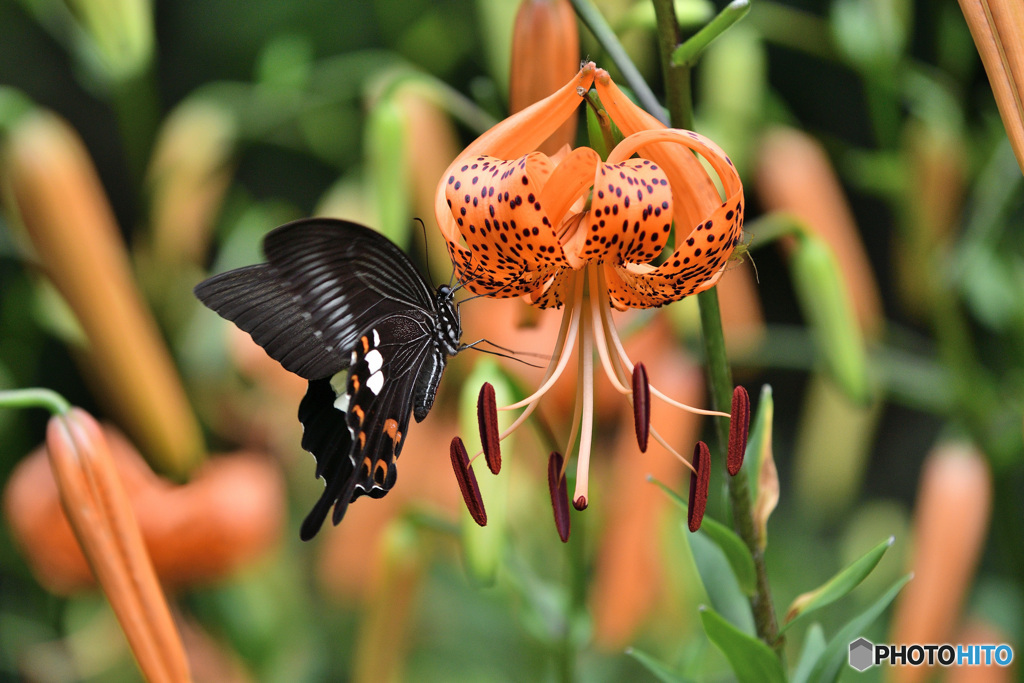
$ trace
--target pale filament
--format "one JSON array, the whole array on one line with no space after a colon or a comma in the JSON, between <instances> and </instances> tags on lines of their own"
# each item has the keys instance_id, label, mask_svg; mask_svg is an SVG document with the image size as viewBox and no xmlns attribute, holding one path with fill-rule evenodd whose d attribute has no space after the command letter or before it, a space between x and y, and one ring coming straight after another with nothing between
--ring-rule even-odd
<instances>
[{"instance_id":1,"label":"pale filament","mask_svg":"<svg viewBox=\"0 0 1024 683\"><path fill-rule=\"evenodd\" d=\"M574 412L571 424L570 433L566 445L559 478L564 477L569 460L569 456L572 450L578 435L584 409L583 405L584 397L584 385L582 381L577 383L576 395L574 405ZM583 378L583 368L585 361L582 350L578 355L578 377ZM587 333L584 327L584 335Z\"/></svg>"},{"instance_id":2,"label":"pale filament","mask_svg":"<svg viewBox=\"0 0 1024 683\"><path fill-rule=\"evenodd\" d=\"M688 468L695 473L696 471L690 461L689 461L672 447L668 443L652 426L650 429L650 435L654 437L656 441L664 447L672 455L678 459Z\"/></svg>"},{"instance_id":3,"label":"pale filament","mask_svg":"<svg viewBox=\"0 0 1024 683\"><path fill-rule=\"evenodd\" d=\"M580 445L577 463L577 471L575 491L572 498L574 503L582 498L585 505L588 500L589 474L589 464L592 446L594 409L593 372L593 350L595 333L593 327L593 322L589 310L583 309L584 327L580 354L582 370L583 409L582 414L582 430L580 438Z\"/></svg>"},{"instance_id":4,"label":"pale filament","mask_svg":"<svg viewBox=\"0 0 1024 683\"><path fill-rule=\"evenodd\" d=\"M608 305L607 294L602 295L601 288L602 284L597 273L592 271L590 304L591 308L591 314L590 319L592 328L600 319L602 328L600 334L594 329L597 344L598 354L607 376L612 385L619 393L627 395L632 402L632 393L631 388L626 386L620 379L620 369L613 366L613 360L610 356L608 348L608 327L605 323L600 313L600 308ZM601 267L596 263L593 270Z\"/></svg>"},{"instance_id":5,"label":"pale filament","mask_svg":"<svg viewBox=\"0 0 1024 683\"><path fill-rule=\"evenodd\" d=\"M552 356L543 376L542 383L547 382L555 372L565 349L571 350L575 335L574 326L578 324L577 319L577 309L572 307L571 311L568 307L562 317ZM539 403L535 400L529 404L523 412L504 430L499 435L499 443L512 433L528 419ZM483 452L482 447L470 459L469 463L471 467L477 459ZM513 406L499 407L498 410L510 410ZM563 459L563 475L565 466L564 464L567 459ZM567 335L572 335L571 339L567 340Z\"/></svg>"},{"instance_id":6,"label":"pale filament","mask_svg":"<svg viewBox=\"0 0 1024 683\"><path fill-rule=\"evenodd\" d=\"M630 375L633 371L634 366L628 357L617 334L611 318L610 308L606 306L601 306L602 323L607 330L622 363ZM683 410L699 415L729 417L729 413L718 411L697 408L674 400L664 394L651 384L650 386L651 393L667 403ZM607 291L602 280L601 289Z\"/></svg>"},{"instance_id":7,"label":"pale filament","mask_svg":"<svg viewBox=\"0 0 1024 683\"><path fill-rule=\"evenodd\" d=\"M553 373L534 394L514 404L498 408L498 410L511 410L526 406L538 400L553 386L564 370L570 358L579 326L583 295L583 278L575 277L575 289L570 324L566 339L558 359L558 364Z\"/></svg>"},{"instance_id":8,"label":"pale filament","mask_svg":"<svg viewBox=\"0 0 1024 683\"><path fill-rule=\"evenodd\" d=\"M542 383L547 381L553 373L556 367L566 343L566 338L575 316L575 311L567 311L563 315L552 358L545 372ZM499 435L499 441L504 439L522 424L530 415L539 403L535 402L527 406L523 413L506 429Z\"/></svg>"}]
</instances>

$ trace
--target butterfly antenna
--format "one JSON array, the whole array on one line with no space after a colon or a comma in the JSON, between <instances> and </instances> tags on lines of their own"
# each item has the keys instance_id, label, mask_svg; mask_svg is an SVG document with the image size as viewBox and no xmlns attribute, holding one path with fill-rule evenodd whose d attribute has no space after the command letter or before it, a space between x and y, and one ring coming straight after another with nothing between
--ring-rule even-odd
<instances>
[{"instance_id":1,"label":"butterfly antenna","mask_svg":"<svg viewBox=\"0 0 1024 683\"><path fill-rule=\"evenodd\" d=\"M428 282L434 283L430 267L429 248L429 243L424 221L418 217L413 217L414 221L420 224L423 237L424 251L424 260L427 272L427 276Z\"/></svg>"},{"instance_id":2,"label":"butterfly antenna","mask_svg":"<svg viewBox=\"0 0 1024 683\"><path fill-rule=\"evenodd\" d=\"M462 345L459 350L472 349L487 354L505 358L515 361L534 368L543 369L545 366L534 364L510 354L494 351L487 349L479 348L476 344L480 343L479 341L472 344ZM536 355L540 356L540 354L529 354L532 355Z\"/></svg>"},{"instance_id":3,"label":"butterfly antenna","mask_svg":"<svg viewBox=\"0 0 1024 683\"><path fill-rule=\"evenodd\" d=\"M483 275L483 269L479 266L472 271L467 279L459 281L459 282L452 290L453 295L468 284L479 278ZM452 279L454 279L455 273L454 266L453 269ZM480 294L470 298L476 298Z\"/></svg>"},{"instance_id":4,"label":"butterfly antenna","mask_svg":"<svg viewBox=\"0 0 1024 683\"><path fill-rule=\"evenodd\" d=\"M461 348L476 348L477 344L486 343L500 350L514 355L527 356L543 359L547 361L551 361L551 356L540 353L524 351L518 351L514 349L502 346L493 342L486 338L482 338L470 344L464 344ZM477 349L478 350L485 351L482 349Z\"/></svg>"}]
</instances>

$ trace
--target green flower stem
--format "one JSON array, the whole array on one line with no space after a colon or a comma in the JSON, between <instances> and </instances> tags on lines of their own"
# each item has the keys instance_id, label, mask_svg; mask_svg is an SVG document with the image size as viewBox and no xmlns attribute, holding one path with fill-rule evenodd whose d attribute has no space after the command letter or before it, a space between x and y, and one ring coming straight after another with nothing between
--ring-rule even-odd
<instances>
[{"instance_id":1,"label":"green flower stem","mask_svg":"<svg viewBox=\"0 0 1024 683\"><path fill-rule=\"evenodd\" d=\"M670 115L671 125L678 128L693 129L691 66L677 64L672 61L672 52L680 42L681 38L673 0L654 0L659 47L659 55L665 82L666 94L666 102Z\"/></svg>"},{"instance_id":2,"label":"green flower stem","mask_svg":"<svg viewBox=\"0 0 1024 683\"><path fill-rule=\"evenodd\" d=\"M734 0L698 32L682 44L678 45L671 54L671 60L674 65L685 67L691 67L695 65L700 55L707 46L733 24L746 15L750 8L749 0ZM659 26L663 23L659 19Z\"/></svg>"},{"instance_id":3,"label":"green flower stem","mask_svg":"<svg viewBox=\"0 0 1024 683\"><path fill-rule=\"evenodd\" d=\"M32 408L36 407L48 409L52 414L66 415L72 407L63 396L51 390L43 388L32 388L27 389L0 391L0 408Z\"/></svg>"},{"instance_id":4,"label":"green flower stem","mask_svg":"<svg viewBox=\"0 0 1024 683\"><path fill-rule=\"evenodd\" d=\"M746 467L741 469L735 476L727 477L729 498L732 511L734 528L747 546L754 560L756 579L756 590L750 601L758 636L773 648L781 659L785 640L780 637L763 549L759 544L753 517L753 511ZM731 409L732 377L726 354L717 290L713 288L697 295L712 399L712 409L726 411ZM724 418L716 418L715 423L719 446L718 453L725 453L729 435L729 422Z\"/></svg>"},{"instance_id":5,"label":"green flower stem","mask_svg":"<svg viewBox=\"0 0 1024 683\"><path fill-rule=\"evenodd\" d=\"M631 60L612 29L596 7L588 0L570 0L578 16L591 32L617 67L640 102L641 106L664 123L665 117L663 109L643 77Z\"/></svg>"},{"instance_id":6,"label":"green flower stem","mask_svg":"<svg viewBox=\"0 0 1024 683\"><path fill-rule=\"evenodd\" d=\"M764 555L757 538L746 467L735 476L727 478L734 526L753 556L756 576L756 592L750 599L757 635L773 648L781 661L784 641L780 638ZM689 84L691 61L678 62L671 57L678 52L678 25L672 0L654 0L658 29L660 53L666 76L666 91L670 94L669 109L671 125L686 128L692 124L692 98ZM726 353L717 290L713 288L699 294L698 299L713 409L726 411L730 409L733 386L731 372ZM704 46L742 15L744 11L734 10L730 16L736 17L725 23L719 16L696 35L705 34ZM728 443L728 421L719 417L715 422L718 439L718 452L724 454ZM745 6L747 0L738 0L728 7ZM692 53L693 59L699 54L701 47Z\"/></svg>"}]
</instances>

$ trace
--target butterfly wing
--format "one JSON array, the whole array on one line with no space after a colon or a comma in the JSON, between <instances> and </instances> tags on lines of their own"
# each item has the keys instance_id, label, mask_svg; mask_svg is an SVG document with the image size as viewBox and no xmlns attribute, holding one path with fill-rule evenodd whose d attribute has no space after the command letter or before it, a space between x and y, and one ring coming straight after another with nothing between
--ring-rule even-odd
<instances>
[{"instance_id":1,"label":"butterfly wing","mask_svg":"<svg viewBox=\"0 0 1024 683\"><path fill-rule=\"evenodd\" d=\"M305 219L279 227L266 236L263 247L268 263L224 273L202 283L194 290L202 302L252 335L255 341L286 368L309 380L308 390L299 408L299 417L304 427L303 445L317 460L316 476L325 478L325 490L302 526L301 537L308 541L319 529L333 505L333 523L338 524L351 501L363 495L382 497L395 484L395 461L401 451L411 412L420 422L430 409L447 357L434 341L438 308L433 292L403 252L383 236L361 225L330 219Z\"/></svg>"},{"instance_id":2,"label":"butterfly wing","mask_svg":"<svg viewBox=\"0 0 1024 683\"><path fill-rule=\"evenodd\" d=\"M234 270L209 278L195 288L196 297L221 316L236 323L285 368L309 380L327 378L348 367L351 350L360 336L382 319L395 312L412 308L435 312L433 293L406 255L383 235L358 224L334 219L316 218L295 221L277 228L266 235L262 248L269 263Z\"/></svg>"},{"instance_id":3,"label":"butterfly wing","mask_svg":"<svg viewBox=\"0 0 1024 683\"><path fill-rule=\"evenodd\" d=\"M287 285L269 265L262 264L229 271L212 277L195 286L195 294L205 305L246 332L273 358L289 371L308 379L329 377L347 366L347 357L331 348L311 325L311 317L303 306L294 301L294 296Z\"/></svg>"},{"instance_id":4,"label":"butterfly wing","mask_svg":"<svg viewBox=\"0 0 1024 683\"><path fill-rule=\"evenodd\" d=\"M280 226L265 237L263 248L269 264L293 293L300 297L302 306L310 315L310 327L321 335L328 347L348 353L364 333L392 314L412 309L434 312L436 308L432 291L404 252L382 235L368 228L352 223L327 219L307 219Z\"/></svg>"},{"instance_id":5,"label":"butterfly wing","mask_svg":"<svg viewBox=\"0 0 1024 683\"><path fill-rule=\"evenodd\" d=\"M317 457L317 476L323 476L326 483L323 494L303 523L300 534L304 541L312 538L322 525L332 507L334 525L341 521L350 502L363 495L379 499L391 489L397 478L396 462L404 445L419 377L428 372L439 359L442 369L446 358L431 342L431 321L417 312L390 316L357 341L343 388L326 380L312 381L300 407L299 415L304 427L303 446Z\"/></svg>"}]
</instances>

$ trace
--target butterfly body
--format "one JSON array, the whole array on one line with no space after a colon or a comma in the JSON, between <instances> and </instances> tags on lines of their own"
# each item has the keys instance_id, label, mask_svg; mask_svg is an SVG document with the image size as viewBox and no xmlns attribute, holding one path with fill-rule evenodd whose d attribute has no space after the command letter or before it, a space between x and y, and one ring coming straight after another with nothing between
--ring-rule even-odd
<instances>
[{"instance_id":1,"label":"butterfly body","mask_svg":"<svg viewBox=\"0 0 1024 683\"><path fill-rule=\"evenodd\" d=\"M287 369L310 381L298 413L304 429L302 446L316 457L316 476L325 478L325 491L303 523L300 534L305 541L314 536L333 507L333 524L340 522L350 502L363 495L379 499L393 487L397 478L396 461L405 443L410 416L421 422L430 411L448 358L461 350L461 324L451 288L442 285L433 291L403 252L383 235L354 223L330 219L307 219L283 225L267 235L262 246L268 262L217 275L199 284L194 291L203 303L244 330Z\"/></svg>"}]
</instances>

